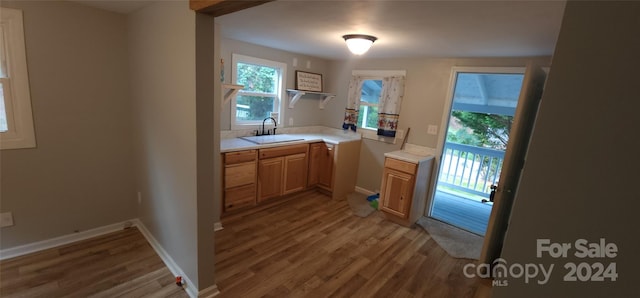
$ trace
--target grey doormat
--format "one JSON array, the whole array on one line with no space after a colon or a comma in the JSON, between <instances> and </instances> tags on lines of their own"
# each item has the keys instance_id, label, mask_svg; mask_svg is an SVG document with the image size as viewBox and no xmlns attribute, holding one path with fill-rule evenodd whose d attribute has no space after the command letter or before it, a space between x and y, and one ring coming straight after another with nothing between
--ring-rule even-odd
<instances>
[{"instance_id":1,"label":"grey doormat","mask_svg":"<svg viewBox=\"0 0 640 298\"><path fill-rule=\"evenodd\" d=\"M479 259L482 248L484 238L475 234L465 231L431 218L423 217L416 221L418 225L424 228L439 245L450 255L455 258Z\"/></svg>"},{"instance_id":2,"label":"grey doormat","mask_svg":"<svg viewBox=\"0 0 640 298\"><path fill-rule=\"evenodd\" d=\"M376 210L370 206L369 201L366 200L367 196L363 194L354 192L348 195L347 198L348 203L355 216L367 217Z\"/></svg>"}]
</instances>

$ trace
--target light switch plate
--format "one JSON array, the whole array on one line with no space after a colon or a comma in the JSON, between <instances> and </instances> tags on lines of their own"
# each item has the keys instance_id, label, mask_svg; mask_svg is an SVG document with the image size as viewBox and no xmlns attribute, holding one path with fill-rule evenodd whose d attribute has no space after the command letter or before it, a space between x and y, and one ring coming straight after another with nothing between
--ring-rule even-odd
<instances>
[{"instance_id":1,"label":"light switch plate","mask_svg":"<svg viewBox=\"0 0 640 298\"><path fill-rule=\"evenodd\" d=\"M14 225L12 213L10 212L3 212L5 213L0 213L0 227L5 227L12 226Z\"/></svg>"},{"instance_id":2,"label":"light switch plate","mask_svg":"<svg viewBox=\"0 0 640 298\"><path fill-rule=\"evenodd\" d=\"M434 125L428 125L428 129L427 133L431 135L437 135L437 132L438 126Z\"/></svg>"}]
</instances>

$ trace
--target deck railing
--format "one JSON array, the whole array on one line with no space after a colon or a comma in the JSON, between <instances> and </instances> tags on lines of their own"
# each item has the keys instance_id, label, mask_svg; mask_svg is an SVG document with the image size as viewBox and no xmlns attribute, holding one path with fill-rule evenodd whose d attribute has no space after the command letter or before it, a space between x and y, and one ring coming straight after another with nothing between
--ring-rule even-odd
<instances>
[{"instance_id":1,"label":"deck railing","mask_svg":"<svg viewBox=\"0 0 640 298\"><path fill-rule=\"evenodd\" d=\"M504 151L486 148L472 146L449 142L445 142L444 151L438 184L445 186L461 191L487 197L489 196L491 184L496 184L500 176L500 171L504 157Z\"/></svg>"}]
</instances>

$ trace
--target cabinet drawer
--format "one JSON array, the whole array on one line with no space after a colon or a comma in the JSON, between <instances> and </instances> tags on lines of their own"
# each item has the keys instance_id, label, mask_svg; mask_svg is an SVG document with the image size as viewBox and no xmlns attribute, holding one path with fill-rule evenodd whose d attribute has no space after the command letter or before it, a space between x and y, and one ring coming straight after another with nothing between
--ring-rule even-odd
<instances>
[{"instance_id":1,"label":"cabinet drawer","mask_svg":"<svg viewBox=\"0 0 640 298\"><path fill-rule=\"evenodd\" d=\"M247 151L243 151L229 152L224 154L224 163L225 165L254 161L256 160L257 156L256 157L257 150L245 150Z\"/></svg>"},{"instance_id":2,"label":"cabinet drawer","mask_svg":"<svg viewBox=\"0 0 640 298\"><path fill-rule=\"evenodd\" d=\"M411 174L415 174L416 172L417 164L412 163L398 160L396 159L390 158L386 158L385 161L385 168L389 168Z\"/></svg>"},{"instance_id":3,"label":"cabinet drawer","mask_svg":"<svg viewBox=\"0 0 640 298\"><path fill-rule=\"evenodd\" d=\"M248 162L246 163L230 165L225 166L224 181L224 185L225 189L233 188L234 187L249 184L255 184L257 175L256 170L256 162Z\"/></svg>"},{"instance_id":4,"label":"cabinet drawer","mask_svg":"<svg viewBox=\"0 0 640 298\"><path fill-rule=\"evenodd\" d=\"M224 195L224 207L225 211L230 211L244 207L256 205L256 184L250 184L225 190Z\"/></svg>"},{"instance_id":5,"label":"cabinet drawer","mask_svg":"<svg viewBox=\"0 0 640 298\"><path fill-rule=\"evenodd\" d=\"M277 157L296 154L301 153L306 153L308 150L308 144L300 144L298 145L294 145L277 147L264 149L259 149L259 158L261 159Z\"/></svg>"}]
</instances>

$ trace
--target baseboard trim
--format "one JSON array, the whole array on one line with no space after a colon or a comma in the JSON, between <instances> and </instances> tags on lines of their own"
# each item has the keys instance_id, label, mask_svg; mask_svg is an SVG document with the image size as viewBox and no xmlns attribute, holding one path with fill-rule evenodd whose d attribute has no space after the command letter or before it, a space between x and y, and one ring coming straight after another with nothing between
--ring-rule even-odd
<instances>
[{"instance_id":1,"label":"baseboard trim","mask_svg":"<svg viewBox=\"0 0 640 298\"><path fill-rule=\"evenodd\" d=\"M198 297L199 298L209 298L214 297L220 294L220 292L218 289L217 285L214 285L210 287L203 290L199 292Z\"/></svg>"},{"instance_id":2,"label":"baseboard trim","mask_svg":"<svg viewBox=\"0 0 640 298\"><path fill-rule=\"evenodd\" d=\"M225 228L223 227L221 222L215 222L214 225L214 232L217 231L223 230Z\"/></svg>"},{"instance_id":3,"label":"baseboard trim","mask_svg":"<svg viewBox=\"0 0 640 298\"><path fill-rule=\"evenodd\" d=\"M138 218L132 221L134 224L140 231L168 268L174 276L181 276L183 281L185 284L183 287L188 295L192 298L196 298L200 296L198 290L190 279L186 276L184 272L177 264L173 259L164 249L142 222Z\"/></svg>"},{"instance_id":4,"label":"baseboard trim","mask_svg":"<svg viewBox=\"0 0 640 298\"><path fill-rule=\"evenodd\" d=\"M369 196L370 195L376 194L378 192L374 192L358 186L355 186L355 191L362 194Z\"/></svg>"},{"instance_id":5,"label":"baseboard trim","mask_svg":"<svg viewBox=\"0 0 640 298\"><path fill-rule=\"evenodd\" d=\"M121 222L83 231L77 233L69 234L53 238L18 246L6 249L0 250L0 260L8 259L60 246L84 240L117 231L122 230L130 225L137 220L129 220Z\"/></svg>"}]
</instances>

